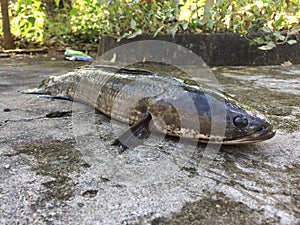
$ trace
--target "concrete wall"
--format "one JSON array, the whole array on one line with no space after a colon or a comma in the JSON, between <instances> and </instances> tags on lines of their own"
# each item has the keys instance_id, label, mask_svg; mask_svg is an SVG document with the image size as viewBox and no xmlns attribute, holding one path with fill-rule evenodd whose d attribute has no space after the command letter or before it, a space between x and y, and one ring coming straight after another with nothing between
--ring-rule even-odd
<instances>
[{"instance_id":1,"label":"concrete wall","mask_svg":"<svg viewBox=\"0 0 300 225\"><path fill-rule=\"evenodd\" d=\"M179 44L191 50L198 55L210 66L230 66L253 65L277 65L289 60L294 64L300 64L300 44L299 42L293 45L290 45L286 43L268 51L259 50L257 45L255 46L250 46L249 42L238 34L232 33L227 34L177 34L174 38L170 35L158 35L154 40L161 40ZM98 54L100 55L120 45L135 41L148 40L153 40L153 36L154 35L142 35L132 39L124 39L119 42L114 38L109 36L103 36L99 45ZM298 41L300 41L300 35L296 36Z\"/></svg>"}]
</instances>

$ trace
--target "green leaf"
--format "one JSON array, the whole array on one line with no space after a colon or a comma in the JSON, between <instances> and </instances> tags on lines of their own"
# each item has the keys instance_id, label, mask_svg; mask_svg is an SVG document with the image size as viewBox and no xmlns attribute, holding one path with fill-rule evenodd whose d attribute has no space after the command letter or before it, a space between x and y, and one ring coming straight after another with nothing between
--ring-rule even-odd
<instances>
[{"instance_id":1,"label":"green leaf","mask_svg":"<svg viewBox=\"0 0 300 225\"><path fill-rule=\"evenodd\" d=\"M182 24L182 29L185 30L188 28L189 24L190 23L186 22Z\"/></svg>"},{"instance_id":2,"label":"green leaf","mask_svg":"<svg viewBox=\"0 0 300 225\"><path fill-rule=\"evenodd\" d=\"M28 19L27 19L29 23L31 23L33 26L36 20L34 17L28 17Z\"/></svg>"},{"instance_id":3,"label":"green leaf","mask_svg":"<svg viewBox=\"0 0 300 225\"><path fill-rule=\"evenodd\" d=\"M72 8L69 13L69 14L71 17L76 15L78 10L76 8Z\"/></svg>"},{"instance_id":4,"label":"green leaf","mask_svg":"<svg viewBox=\"0 0 300 225\"><path fill-rule=\"evenodd\" d=\"M140 29L137 30L137 31L133 33L126 37L129 39L135 38L137 36L142 34L142 30Z\"/></svg>"},{"instance_id":5,"label":"green leaf","mask_svg":"<svg viewBox=\"0 0 300 225\"><path fill-rule=\"evenodd\" d=\"M268 45L274 48L276 47L276 44L272 41L268 42L267 46Z\"/></svg>"},{"instance_id":6,"label":"green leaf","mask_svg":"<svg viewBox=\"0 0 300 225\"><path fill-rule=\"evenodd\" d=\"M271 29L267 27L263 27L263 31L266 33L271 33Z\"/></svg>"},{"instance_id":7,"label":"green leaf","mask_svg":"<svg viewBox=\"0 0 300 225\"><path fill-rule=\"evenodd\" d=\"M292 30L289 34L292 35L298 33L300 30L298 29L294 29L296 30Z\"/></svg>"},{"instance_id":8,"label":"green leaf","mask_svg":"<svg viewBox=\"0 0 300 225\"><path fill-rule=\"evenodd\" d=\"M59 7L60 0L55 0L55 3L56 7Z\"/></svg>"},{"instance_id":9,"label":"green leaf","mask_svg":"<svg viewBox=\"0 0 300 225\"><path fill-rule=\"evenodd\" d=\"M269 50L273 49L274 48L268 45L264 45L259 47L258 48L258 49L266 51Z\"/></svg>"},{"instance_id":10,"label":"green leaf","mask_svg":"<svg viewBox=\"0 0 300 225\"><path fill-rule=\"evenodd\" d=\"M174 37L178 29L179 24L177 24L179 23L175 24L171 30L171 33L173 37Z\"/></svg>"},{"instance_id":11,"label":"green leaf","mask_svg":"<svg viewBox=\"0 0 300 225\"><path fill-rule=\"evenodd\" d=\"M258 47L258 49L268 51L266 50L271 50L276 47L275 43L274 42L270 42L266 45L265 45Z\"/></svg>"},{"instance_id":12,"label":"green leaf","mask_svg":"<svg viewBox=\"0 0 300 225\"><path fill-rule=\"evenodd\" d=\"M165 27L163 26L162 26L158 28L154 34L153 37L156 37L159 32L160 34L161 30Z\"/></svg>"},{"instance_id":13,"label":"green leaf","mask_svg":"<svg viewBox=\"0 0 300 225\"><path fill-rule=\"evenodd\" d=\"M130 27L133 29L135 29L137 24L135 20L133 19L131 19Z\"/></svg>"},{"instance_id":14,"label":"green leaf","mask_svg":"<svg viewBox=\"0 0 300 225\"><path fill-rule=\"evenodd\" d=\"M247 30L244 30L241 32L242 36L247 36L248 32Z\"/></svg>"},{"instance_id":15,"label":"green leaf","mask_svg":"<svg viewBox=\"0 0 300 225\"><path fill-rule=\"evenodd\" d=\"M287 43L291 45L296 44L298 42L295 40L288 40Z\"/></svg>"},{"instance_id":16,"label":"green leaf","mask_svg":"<svg viewBox=\"0 0 300 225\"><path fill-rule=\"evenodd\" d=\"M278 28L281 26L284 21L284 19L282 16L281 18L275 21L275 27Z\"/></svg>"},{"instance_id":17,"label":"green leaf","mask_svg":"<svg viewBox=\"0 0 300 225\"><path fill-rule=\"evenodd\" d=\"M259 38L255 38L254 41L258 44L264 44L264 42L265 42L263 38L257 37Z\"/></svg>"},{"instance_id":18,"label":"green leaf","mask_svg":"<svg viewBox=\"0 0 300 225\"><path fill-rule=\"evenodd\" d=\"M214 21L211 19L210 18L208 23L209 25L209 29L212 30L213 30L214 25Z\"/></svg>"},{"instance_id":19,"label":"green leaf","mask_svg":"<svg viewBox=\"0 0 300 225\"><path fill-rule=\"evenodd\" d=\"M280 31L276 31L272 34L279 39L279 40L284 41L286 37L279 32Z\"/></svg>"}]
</instances>

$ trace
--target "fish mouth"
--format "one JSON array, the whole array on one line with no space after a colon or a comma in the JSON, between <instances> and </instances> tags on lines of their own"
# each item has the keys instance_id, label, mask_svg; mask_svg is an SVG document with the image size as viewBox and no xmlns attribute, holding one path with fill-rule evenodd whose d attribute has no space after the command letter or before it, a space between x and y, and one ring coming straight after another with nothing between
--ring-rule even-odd
<instances>
[{"instance_id":1,"label":"fish mouth","mask_svg":"<svg viewBox=\"0 0 300 225\"><path fill-rule=\"evenodd\" d=\"M259 130L252 134L236 139L230 139L226 140L226 138L223 142L223 144L238 144L251 143L264 141L270 139L275 136L276 132L277 131L273 130L273 126L272 125L268 125L263 127Z\"/></svg>"}]
</instances>

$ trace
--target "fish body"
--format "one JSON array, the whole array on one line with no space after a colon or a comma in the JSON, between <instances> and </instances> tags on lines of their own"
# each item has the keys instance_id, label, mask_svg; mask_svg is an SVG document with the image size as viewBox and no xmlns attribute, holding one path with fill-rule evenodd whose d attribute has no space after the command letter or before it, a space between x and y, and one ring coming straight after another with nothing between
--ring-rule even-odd
<instances>
[{"instance_id":1,"label":"fish body","mask_svg":"<svg viewBox=\"0 0 300 225\"><path fill-rule=\"evenodd\" d=\"M153 129L167 135L183 138L195 139L201 142L214 142L226 144L231 144L248 143L262 141L272 138L275 134L272 125L262 115L246 106L242 105L232 98L217 90L207 87L199 85L190 85L185 83L184 80L156 74L150 71L137 69L131 69L102 66L87 66L60 76L54 76L46 79L38 89L29 90L24 93L44 94L54 96L62 96L67 99L74 100L86 103L94 107L102 113L112 118L132 125L141 120L147 113L151 115Z\"/></svg>"}]
</instances>

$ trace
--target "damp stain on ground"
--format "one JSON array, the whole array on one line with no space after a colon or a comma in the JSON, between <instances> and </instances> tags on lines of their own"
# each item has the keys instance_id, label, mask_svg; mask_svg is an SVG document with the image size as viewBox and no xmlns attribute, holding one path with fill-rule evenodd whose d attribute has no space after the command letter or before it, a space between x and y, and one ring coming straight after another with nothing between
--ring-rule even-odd
<instances>
[{"instance_id":1,"label":"damp stain on ground","mask_svg":"<svg viewBox=\"0 0 300 225\"><path fill-rule=\"evenodd\" d=\"M74 191L73 191L75 184L73 180L69 176L70 173L80 170L80 168L85 167L89 167L89 165L82 160L81 157L82 155L80 151L76 149L75 142L72 140L68 140L62 141L50 140L52 141L40 142L31 142L25 143L20 145L15 148L15 155L23 155L25 160L38 175L46 176L51 178L51 180L41 184L48 190L44 194L43 201L65 201L69 199L74 196ZM30 156L30 157L26 159L26 156Z\"/></svg>"},{"instance_id":2,"label":"damp stain on ground","mask_svg":"<svg viewBox=\"0 0 300 225\"><path fill-rule=\"evenodd\" d=\"M256 210L250 208L246 205L241 202L232 201L221 193L216 193L210 198L204 198L196 202L192 203L187 203L182 209L180 213L175 213L168 217L162 217L155 219L151 222L151 225L176 225L191 224L195 225L218 224L241 224L248 225L257 224L257 220L263 213L263 211L259 212ZM261 224L274 224L279 222L280 219L276 217L275 218L267 219L261 222Z\"/></svg>"}]
</instances>

